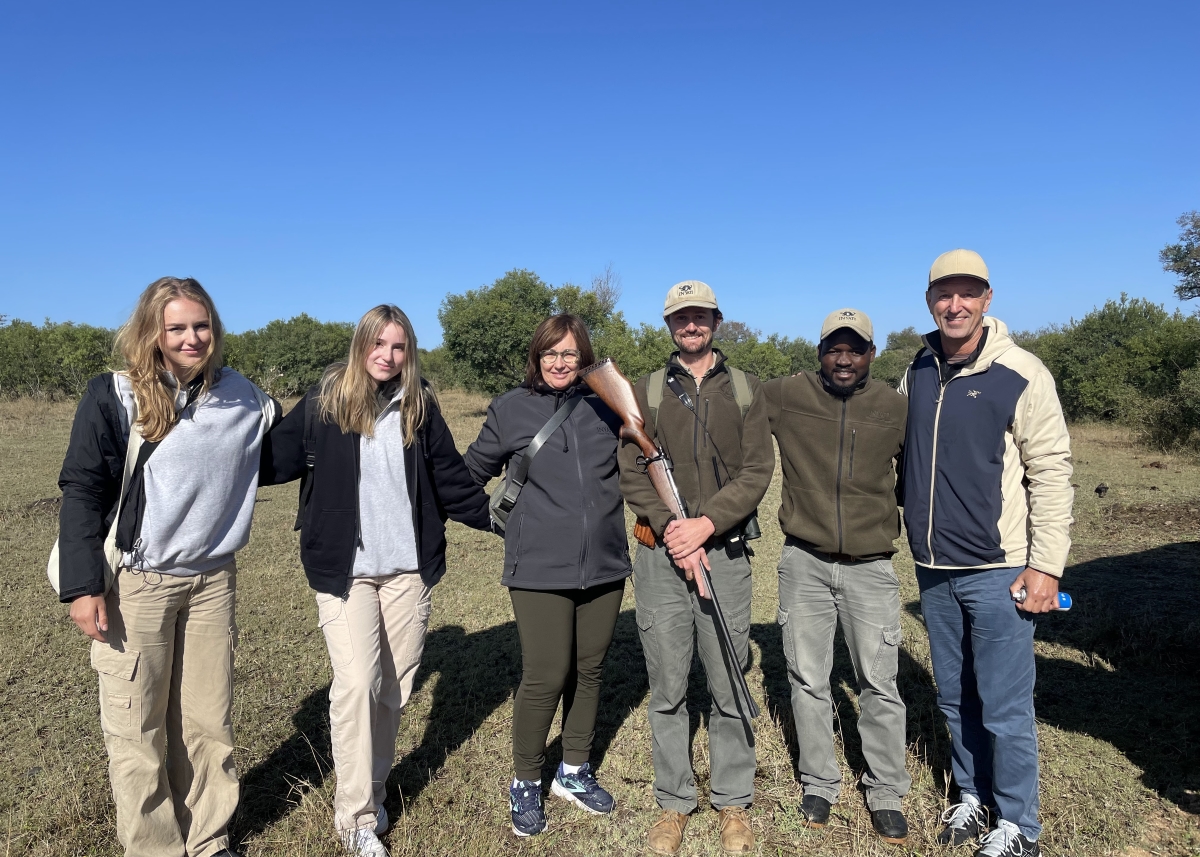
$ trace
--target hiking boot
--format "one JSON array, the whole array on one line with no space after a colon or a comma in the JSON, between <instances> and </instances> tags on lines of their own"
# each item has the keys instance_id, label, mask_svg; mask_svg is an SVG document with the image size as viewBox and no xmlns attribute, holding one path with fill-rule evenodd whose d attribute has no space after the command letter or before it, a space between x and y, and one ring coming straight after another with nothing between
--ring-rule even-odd
<instances>
[{"instance_id":1,"label":"hiking boot","mask_svg":"<svg viewBox=\"0 0 1200 857\"><path fill-rule=\"evenodd\" d=\"M802 799L800 809L804 826L816 829L822 828L828 823L832 803L824 798L814 794L805 794Z\"/></svg>"},{"instance_id":2,"label":"hiking boot","mask_svg":"<svg viewBox=\"0 0 1200 857\"><path fill-rule=\"evenodd\" d=\"M342 831L341 836L342 843L348 853L354 857L390 857L389 853L386 848L378 838L373 829L369 828L360 828L352 830Z\"/></svg>"},{"instance_id":3,"label":"hiking boot","mask_svg":"<svg viewBox=\"0 0 1200 857\"><path fill-rule=\"evenodd\" d=\"M584 762L577 773L566 774L561 762L551 788L551 792L592 814L608 814L613 808L615 803L612 795L599 785L591 770L590 763Z\"/></svg>"},{"instance_id":4,"label":"hiking boot","mask_svg":"<svg viewBox=\"0 0 1200 857\"><path fill-rule=\"evenodd\" d=\"M540 782L532 781L515 781L510 788L510 801L512 828L513 833L519 837L525 837L538 834L544 831L547 825Z\"/></svg>"},{"instance_id":5,"label":"hiking boot","mask_svg":"<svg viewBox=\"0 0 1200 857\"><path fill-rule=\"evenodd\" d=\"M901 811L888 809L871 810L872 827L883 841L892 844L901 844L906 841L909 831L905 817Z\"/></svg>"},{"instance_id":6,"label":"hiking boot","mask_svg":"<svg viewBox=\"0 0 1200 857\"><path fill-rule=\"evenodd\" d=\"M755 840L750 824L749 814L745 808L731 806L721 808L719 813L720 840L722 849L725 853L736 854L746 853L753 850Z\"/></svg>"},{"instance_id":7,"label":"hiking boot","mask_svg":"<svg viewBox=\"0 0 1200 857\"><path fill-rule=\"evenodd\" d=\"M1039 857L1040 849L1037 840L1029 840L1020 831L1016 825L1005 820L1000 820L996 828L983 836L980 840L980 848L974 852L974 857Z\"/></svg>"},{"instance_id":8,"label":"hiking boot","mask_svg":"<svg viewBox=\"0 0 1200 857\"><path fill-rule=\"evenodd\" d=\"M942 813L941 820L945 826L936 838L937 843L943 845L959 846L973 839L977 839L988 830L989 824L988 810L979 802L978 798L970 794L962 794L960 803L952 805Z\"/></svg>"},{"instance_id":9,"label":"hiking boot","mask_svg":"<svg viewBox=\"0 0 1200 857\"><path fill-rule=\"evenodd\" d=\"M665 809L659 819L650 829L647 836L647 843L650 850L656 854L667 855L676 855L680 849L684 832L688 824L689 816L673 810Z\"/></svg>"}]
</instances>

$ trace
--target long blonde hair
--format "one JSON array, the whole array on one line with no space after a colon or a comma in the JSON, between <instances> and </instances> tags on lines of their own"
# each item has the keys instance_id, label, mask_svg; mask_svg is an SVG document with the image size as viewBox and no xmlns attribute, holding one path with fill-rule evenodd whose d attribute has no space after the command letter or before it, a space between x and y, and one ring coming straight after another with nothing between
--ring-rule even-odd
<instances>
[{"instance_id":1,"label":"long blonde hair","mask_svg":"<svg viewBox=\"0 0 1200 857\"><path fill-rule=\"evenodd\" d=\"M212 299L199 282L190 278L163 277L150 284L142 293L132 314L116 335L114 350L123 361L137 401L138 416L136 421L142 428L144 439L151 442L161 440L176 422L175 391L164 382L163 374L169 371L159 345L164 329L164 314L166 306L174 300L185 299L201 304L208 313L211 332L211 339L207 353L191 377L202 377L201 393L205 393L212 387L223 364L223 328ZM189 379L175 379L182 385Z\"/></svg>"},{"instance_id":2,"label":"long blonde hair","mask_svg":"<svg viewBox=\"0 0 1200 857\"><path fill-rule=\"evenodd\" d=\"M386 325L395 324L405 333L404 361L396 378L391 383L398 383L405 393L400 403L404 445L411 446L418 430L425 420L428 407L434 401L432 391L423 386L421 379L416 335L410 321L403 311L391 304L382 304L371 309L360 319L352 339L347 362L332 364L325 372L319 387L318 404L322 421L335 423L343 432L369 437L373 435L376 420L386 403L381 403L378 396L379 384L367 373L366 360Z\"/></svg>"}]
</instances>

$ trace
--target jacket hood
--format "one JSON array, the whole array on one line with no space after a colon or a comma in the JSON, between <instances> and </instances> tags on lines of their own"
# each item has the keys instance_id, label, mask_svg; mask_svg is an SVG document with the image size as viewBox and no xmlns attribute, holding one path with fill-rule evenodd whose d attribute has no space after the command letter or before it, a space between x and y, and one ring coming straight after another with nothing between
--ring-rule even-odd
<instances>
[{"instance_id":1,"label":"jacket hood","mask_svg":"<svg viewBox=\"0 0 1200 857\"><path fill-rule=\"evenodd\" d=\"M985 316L982 321L983 326L987 329L987 337L982 351L973 363L963 369L966 373L985 371L997 358L1015 345L1009 334L1009 330L1006 324L997 318ZM922 336L923 345L936 355L940 351L932 345L930 339L933 332Z\"/></svg>"}]
</instances>

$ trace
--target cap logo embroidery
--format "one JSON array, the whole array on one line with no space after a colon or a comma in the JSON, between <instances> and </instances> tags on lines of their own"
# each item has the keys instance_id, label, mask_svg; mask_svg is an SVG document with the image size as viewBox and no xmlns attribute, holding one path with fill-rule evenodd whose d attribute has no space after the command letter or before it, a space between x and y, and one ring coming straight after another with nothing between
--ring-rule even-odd
<instances>
[{"instance_id":1,"label":"cap logo embroidery","mask_svg":"<svg viewBox=\"0 0 1200 857\"><path fill-rule=\"evenodd\" d=\"M844 311L839 315L844 319L851 319L855 318L857 314L852 311Z\"/></svg>"},{"instance_id":2,"label":"cap logo embroidery","mask_svg":"<svg viewBox=\"0 0 1200 857\"><path fill-rule=\"evenodd\" d=\"M981 391L972 389L968 391L967 395L971 398L977 398L981 395Z\"/></svg>"},{"instance_id":3,"label":"cap logo embroidery","mask_svg":"<svg viewBox=\"0 0 1200 857\"><path fill-rule=\"evenodd\" d=\"M689 295L693 293L693 286L689 284L685 284L678 287L678 293L680 296L685 295Z\"/></svg>"}]
</instances>

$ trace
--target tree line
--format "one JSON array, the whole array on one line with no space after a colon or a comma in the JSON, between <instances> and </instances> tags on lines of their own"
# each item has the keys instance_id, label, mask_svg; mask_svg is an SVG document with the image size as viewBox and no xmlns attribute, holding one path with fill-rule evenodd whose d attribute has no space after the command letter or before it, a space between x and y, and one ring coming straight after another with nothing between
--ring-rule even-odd
<instances>
[{"instance_id":1,"label":"tree line","mask_svg":"<svg viewBox=\"0 0 1200 857\"><path fill-rule=\"evenodd\" d=\"M1147 443L1160 448L1191 447L1200 451L1200 314L1186 315L1147 300L1121 295L1079 319L1013 337L1040 358L1054 375L1065 413L1070 420L1120 421L1135 428ZM495 396L523 380L528 344L535 326L548 315L565 311L581 316L590 329L597 358L613 357L626 375L634 379L664 364L674 346L664 325L630 324L616 306L621 293L619 279L609 268L586 287L568 283L554 287L529 270L512 270L488 285L444 298L439 313L443 345L421 352L423 374L441 389L461 388ZM90 377L115 367L112 347L115 331L85 324L46 322L40 326L0 315L0 397L80 397ZM345 357L354 328L353 322L322 322L303 314L287 320L276 320L257 330L225 334L225 362L277 398L297 397L317 382L326 366ZM737 320L725 319L714 337L730 363L764 380L818 367L816 345L805 338L762 333ZM1180 217L1181 239L1160 251L1162 267L1180 277L1176 292L1182 300L1200 296L1200 211ZM889 332L872 368L873 376L896 387L922 342L917 329Z\"/></svg>"}]
</instances>

